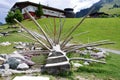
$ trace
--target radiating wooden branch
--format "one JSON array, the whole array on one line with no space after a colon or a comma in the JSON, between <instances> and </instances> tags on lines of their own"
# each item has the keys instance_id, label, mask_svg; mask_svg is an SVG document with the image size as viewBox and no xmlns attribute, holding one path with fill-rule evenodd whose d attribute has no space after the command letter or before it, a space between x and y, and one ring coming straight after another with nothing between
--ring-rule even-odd
<instances>
[{"instance_id":1,"label":"radiating wooden branch","mask_svg":"<svg viewBox=\"0 0 120 80\"><path fill-rule=\"evenodd\" d=\"M54 17L54 34L53 32L54 36L54 43L56 46L56 21Z\"/></svg>"},{"instance_id":2,"label":"radiating wooden branch","mask_svg":"<svg viewBox=\"0 0 120 80\"><path fill-rule=\"evenodd\" d=\"M49 28L47 24L44 25L46 26L44 26L46 30L49 35L52 34L51 30L49 30Z\"/></svg>"},{"instance_id":3,"label":"radiating wooden branch","mask_svg":"<svg viewBox=\"0 0 120 80\"><path fill-rule=\"evenodd\" d=\"M38 55L45 54L49 54L49 51L47 50L31 50L29 51L21 51L20 54L24 55ZM28 54L28 53L29 53L30 54Z\"/></svg>"},{"instance_id":4,"label":"radiating wooden branch","mask_svg":"<svg viewBox=\"0 0 120 80\"><path fill-rule=\"evenodd\" d=\"M29 40L37 41L37 40L26 35L22 34L19 34L25 37L31 39Z\"/></svg>"},{"instance_id":5,"label":"radiating wooden branch","mask_svg":"<svg viewBox=\"0 0 120 80\"><path fill-rule=\"evenodd\" d=\"M63 51L65 51L66 52L67 50L70 50L80 46L83 46L83 44L77 44L77 45L74 44L74 45L71 45L64 48ZM100 44L100 43L105 43L105 42L108 42L109 40L101 40L101 41L96 41L97 42L87 43L86 45L91 45L92 44L93 45L93 44ZM84 45L85 45L85 44Z\"/></svg>"},{"instance_id":6,"label":"radiating wooden branch","mask_svg":"<svg viewBox=\"0 0 120 80\"><path fill-rule=\"evenodd\" d=\"M104 61L97 60L84 58L70 58L70 61L76 60L80 60L90 62L95 62L105 64L107 63Z\"/></svg>"},{"instance_id":7,"label":"radiating wooden branch","mask_svg":"<svg viewBox=\"0 0 120 80\"><path fill-rule=\"evenodd\" d=\"M49 50L51 51L52 50L48 47L40 40L35 36L27 29L18 21L19 20L13 19L25 30L35 39L43 46Z\"/></svg>"},{"instance_id":8,"label":"radiating wooden branch","mask_svg":"<svg viewBox=\"0 0 120 80\"><path fill-rule=\"evenodd\" d=\"M45 40L47 42L44 36L39 34L39 33L31 31L30 31L32 34L45 43ZM51 48L50 45L46 44L49 48ZM50 40L51 40L51 39L50 38Z\"/></svg>"},{"instance_id":9,"label":"radiating wooden branch","mask_svg":"<svg viewBox=\"0 0 120 80\"><path fill-rule=\"evenodd\" d=\"M65 22L65 18L63 22L62 21L61 17L59 21L60 23L59 31L58 35L57 44L59 44L61 36L62 30Z\"/></svg>"},{"instance_id":10,"label":"radiating wooden branch","mask_svg":"<svg viewBox=\"0 0 120 80\"><path fill-rule=\"evenodd\" d=\"M33 18L29 12L27 12L27 10L24 11L27 13L27 14L31 19L37 26L45 37L50 46L52 47L52 43L49 39L47 34L46 33L39 24L34 18L34 16Z\"/></svg>"},{"instance_id":11,"label":"radiating wooden branch","mask_svg":"<svg viewBox=\"0 0 120 80\"><path fill-rule=\"evenodd\" d=\"M61 47L61 49L63 49L67 43L68 44L73 38L74 37L69 37L64 43Z\"/></svg>"},{"instance_id":12,"label":"radiating wooden branch","mask_svg":"<svg viewBox=\"0 0 120 80\"><path fill-rule=\"evenodd\" d=\"M68 48L63 51L70 52L77 50L81 48L90 47L99 46L103 45L114 44L114 42L104 42L106 43L102 42L104 43L100 42L102 43L90 44L86 44L78 46L77 44L77 46L73 46L73 47L69 49L70 48Z\"/></svg>"},{"instance_id":13,"label":"radiating wooden branch","mask_svg":"<svg viewBox=\"0 0 120 80\"><path fill-rule=\"evenodd\" d=\"M63 49L67 43L68 44L73 38L74 37L70 37L63 43L65 44L61 45L62 50ZM83 32L76 35L74 36L78 36L89 32L87 31L88 32Z\"/></svg>"},{"instance_id":14,"label":"radiating wooden branch","mask_svg":"<svg viewBox=\"0 0 120 80\"><path fill-rule=\"evenodd\" d=\"M79 36L90 32L87 31L85 32L84 32L74 35L74 37Z\"/></svg>"},{"instance_id":15,"label":"radiating wooden branch","mask_svg":"<svg viewBox=\"0 0 120 80\"><path fill-rule=\"evenodd\" d=\"M74 31L79 27L86 18L92 11L94 8L92 8L87 15L85 15L82 19L77 25L73 27L71 31L69 33L64 40L61 45L63 45L66 40L68 39L66 38L69 38Z\"/></svg>"}]
</instances>

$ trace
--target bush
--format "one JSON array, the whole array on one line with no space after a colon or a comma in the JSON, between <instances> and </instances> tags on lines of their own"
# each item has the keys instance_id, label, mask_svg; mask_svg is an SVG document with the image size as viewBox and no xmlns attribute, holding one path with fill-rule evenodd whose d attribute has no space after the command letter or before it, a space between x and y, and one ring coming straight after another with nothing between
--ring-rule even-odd
<instances>
[{"instance_id":1,"label":"bush","mask_svg":"<svg viewBox=\"0 0 120 80\"><path fill-rule=\"evenodd\" d=\"M39 2L38 8L39 9L35 11L37 17L41 17L43 14L42 6Z\"/></svg>"},{"instance_id":2,"label":"bush","mask_svg":"<svg viewBox=\"0 0 120 80\"><path fill-rule=\"evenodd\" d=\"M17 10L16 8L15 12L11 11L10 11L5 19L8 24L15 24L14 18L15 19L17 19L20 23L23 19L23 16L18 8Z\"/></svg>"}]
</instances>

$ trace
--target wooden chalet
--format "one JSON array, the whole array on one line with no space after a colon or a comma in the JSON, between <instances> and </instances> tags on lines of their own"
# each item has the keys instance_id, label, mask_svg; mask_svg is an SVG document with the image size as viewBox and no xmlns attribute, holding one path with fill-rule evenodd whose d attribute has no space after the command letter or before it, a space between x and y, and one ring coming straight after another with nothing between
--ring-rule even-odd
<instances>
[{"instance_id":1,"label":"wooden chalet","mask_svg":"<svg viewBox=\"0 0 120 80\"><path fill-rule=\"evenodd\" d=\"M36 17L35 11L36 11L39 4L27 1L24 2L16 2L11 9L13 11L17 9L21 9L20 10L24 17L24 19L28 19L29 18L25 12L24 11L25 8L33 17ZM65 17L65 15L64 12L65 14L64 10L62 10L55 8L43 5L42 4L43 12L43 16L41 17L63 17L61 18Z\"/></svg>"}]
</instances>

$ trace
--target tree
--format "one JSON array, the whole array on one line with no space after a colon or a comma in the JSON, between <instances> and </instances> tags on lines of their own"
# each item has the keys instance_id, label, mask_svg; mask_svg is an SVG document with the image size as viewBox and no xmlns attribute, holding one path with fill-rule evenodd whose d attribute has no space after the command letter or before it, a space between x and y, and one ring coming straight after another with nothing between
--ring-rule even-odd
<instances>
[{"instance_id":1,"label":"tree","mask_svg":"<svg viewBox=\"0 0 120 80\"><path fill-rule=\"evenodd\" d=\"M14 13L15 12L11 11L9 13L8 11L7 17L5 19L8 24L14 24L15 23L13 19L14 19Z\"/></svg>"},{"instance_id":2,"label":"tree","mask_svg":"<svg viewBox=\"0 0 120 80\"><path fill-rule=\"evenodd\" d=\"M39 2L38 8L39 9L35 11L37 17L41 17L43 14L42 6Z\"/></svg>"},{"instance_id":3,"label":"tree","mask_svg":"<svg viewBox=\"0 0 120 80\"><path fill-rule=\"evenodd\" d=\"M16 18L20 23L23 19L23 16L18 8L17 10L16 8L14 15L15 20Z\"/></svg>"},{"instance_id":4,"label":"tree","mask_svg":"<svg viewBox=\"0 0 120 80\"><path fill-rule=\"evenodd\" d=\"M23 20L23 16L18 8L17 10L16 8L15 12L12 11L8 12L8 14L6 18L5 19L7 23L13 25L11 24L15 24L14 18L15 18L19 21L21 22Z\"/></svg>"}]
</instances>

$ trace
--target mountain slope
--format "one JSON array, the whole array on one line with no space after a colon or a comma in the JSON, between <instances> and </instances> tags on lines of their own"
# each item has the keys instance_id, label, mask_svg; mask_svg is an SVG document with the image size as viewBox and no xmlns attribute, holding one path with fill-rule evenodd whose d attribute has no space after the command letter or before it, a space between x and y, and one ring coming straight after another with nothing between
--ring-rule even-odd
<instances>
[{"instance_id":1,"label":"mountain slope","mask_svg":"<svg viewBox=\"0 0 120 80\"><path fill-rule=\"evenodd\" d=\"M101 9L100 8L99 12L104 12L108 14L120 14L120 4L120 0L102 0L103 2ZM119 7L115 7L115 5L119 6Z\"/></svg>"},{"instance_id":2,"label":"mountain slope","mask_svg":"<svg viewBox=\"0 0 120 80\"><path fill-rule=\"evenodd\" d=\"M98 12L103 12L109 14L115 14L120 15L120 0L100 0L99 2L95 3L92 7L85 9L82 10L76 13L76 17L82 17L86 15L93 7L95 7L94 11L91 13Z\"/></svg>"},{"instance_id":3,"label":"mountain slope","mask_svg":"<svg viewBox=\"0 0 120 80\"><path fill-rule=\"evenodd\" d=\"M0 25L3 25L2 21L1 23L0 21Z\"/></svg>"}]
</instances>

